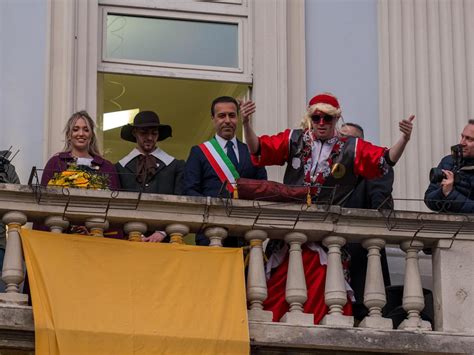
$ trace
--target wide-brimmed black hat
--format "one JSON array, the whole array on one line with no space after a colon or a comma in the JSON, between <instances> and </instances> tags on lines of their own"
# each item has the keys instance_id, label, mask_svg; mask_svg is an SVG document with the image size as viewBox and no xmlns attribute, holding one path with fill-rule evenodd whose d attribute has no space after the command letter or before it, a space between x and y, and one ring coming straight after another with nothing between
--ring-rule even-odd
<instances>
[{"instance_id":1,"label":"wide-brimmed black hat","mask_svg":"<svg viewBox=\"0 0 474 355\"><path fill-rule=\"evenodd\" d=\"M171 136L172 136L172 127L169 125L160 124L160 120L158 115L152 111L142 111L137 114L134 118L133 124L128 124L122 127L121 132L121 138L128 141L136 142L136 137L132 134L133 128L144 128L157 127L159 132L158 141L162 141Z\"/></svg>"}]
</instances>

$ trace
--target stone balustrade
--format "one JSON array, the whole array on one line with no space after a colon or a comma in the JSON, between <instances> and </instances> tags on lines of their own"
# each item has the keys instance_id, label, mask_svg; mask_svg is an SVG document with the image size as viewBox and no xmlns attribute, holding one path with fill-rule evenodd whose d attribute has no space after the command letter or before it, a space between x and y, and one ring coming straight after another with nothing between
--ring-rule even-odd
<instances>
[{"instance_id":1,"label":"stone balustrade","mask_svg":"<svg viewBox=\"0 0 474 355\"><path fill-rule=\"evenodd\" d=\"M396 212L387 217L376 211L342 209L336 206L326 209L316 206L303 209L298 205L245 201L145 194L137 201L138 193L122 192L112 199L110 192L72 189L66 196L59 189L51 188L41 191L41 200L26 186L0 185L0 212L4 224L8 226L8 239L3 268L2 278L7 285L5 293L0 293L0 306L13 308L26 305L27 299L19 290L24 277L21 243L19 231L25 223L32 222L46 226L54 233L62 233L72 224L86 226L94 237L103 237L108 228L122 229L127 239L138 243L146 231L162 230L169 234L171 243L181 244L188 233L203 233L209 238L211 247L222 247L224 239L242 235L249 243L247 286L248 313L252 329L259 334L258 325L281 331L280 325L289 324L307 329L313 328L313 315L304 313L307 291L302 259L302 245L309 240L319 242L327 249L327 274L325 284L325 301L329 311L319 325L320 329L337 329L348 336L354 327L354 317L343 315L342 310L348 300L341 261L341 250L347 242L359 242L369 251L364 298L364 302L369 314L356 328L366 332L377 331L394 332L392 319L383 318L382 310L387 301L382 275L380 251L386 244L399 245L406 255L403 306L407 316L397 329L419 335L464 333L468 344L474 344L474 323L469 311L474 307L472 283L466 283L467 279L455 278L456 265L473 279L474 261L474 222L457 216L425 213L421 219L418 212ZM289 247L289 260L286 287L286 300L290 307L279 323L272 322L272 313L263 309L263 303L268 295L265 275L263 242L268 238L285 240ZM424 248L432 248L434 252L433 265L435 319L433 325L420 317L425 304L418 263L418 254ZM90 202L90 213L83 207L79 212L71 208L75 201ZM97 215L97 205L108 203L107 214ZM463 290L467 295L460 303L458 295ZM273 339L274 343L282 345L280 339ZM452 312L457 313L456 319L451 316ZM459 329L460 321L464 328Z\"/></svg>"}]
</instances>

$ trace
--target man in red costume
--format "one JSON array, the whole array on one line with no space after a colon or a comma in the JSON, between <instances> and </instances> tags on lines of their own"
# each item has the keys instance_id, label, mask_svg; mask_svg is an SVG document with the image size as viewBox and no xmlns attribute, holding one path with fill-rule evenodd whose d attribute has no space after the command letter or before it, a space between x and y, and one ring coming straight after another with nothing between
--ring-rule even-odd
<instances>
[{"instance_id":1,"label":"man in red costume","mask_svg":"<svg viewBox=\"0 0 474 355\"><path fill-rule=\"evenodd\" d=\"M402 135L390 149L376 146L359 138L340 136L336 128L342 112L337 98L328 92L314 96L310 101L300 129L288 129L276 135L257 137L250 124L250 117L255 111L255 104L247 104L242 111L244 133L254 164L258 166L287 164L283 183L288 185L311 186L315 201L336 204L342 203L352 192L358 181L359 177L367 179L375 178L386 174L389 166L393 166L400 158L410 138L413 126L413 115L398 124ZM324 285L326 269L326 253L318 243L309 242L302 246L308 297L304 307L304 313L314 313L314 323L318 324L328 311L324 301ZM275 248L267 266L267 270L274 269L268 282L268 297L264 304L265 309L273 311L273 320L278 321L288 310L288 305L285 299L286 274L288 266L288 246L280 245ZM350 312L350 304L346 304L345 313Z\"/></svg>"}]
</instances>

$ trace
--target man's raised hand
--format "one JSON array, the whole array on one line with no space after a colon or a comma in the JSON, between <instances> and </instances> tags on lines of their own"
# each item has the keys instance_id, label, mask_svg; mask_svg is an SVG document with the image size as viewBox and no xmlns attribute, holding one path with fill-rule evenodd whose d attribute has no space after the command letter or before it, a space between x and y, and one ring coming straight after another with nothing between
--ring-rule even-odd
<instances>
[{"instance_id":1,"label":"man's raised hand","mask_svg":"<svg viewBox=\"0 0 474 355\"><path fill-rule=\"evenodd\" d=\"M254 102L250 100L246 101L244 101L240 99L238 99L240 111L242 119L242 123L245 124L249 123L250 119L250 117L256 110L256 106Z\"/></svg>"},{"instance_id":2,"label":"man's raised hand","mask_svg":"<svg viewBox=\"0 0 474 355\"><path fill-rule=\"evenodd\" d=\"M405 119L399 122L399 128L402 134L402 137L407 141L411 140L410 139L413 128L413 123L412 123L415 118L415 115L411 115L408 119Z\"/></svg>"}]
</instances>

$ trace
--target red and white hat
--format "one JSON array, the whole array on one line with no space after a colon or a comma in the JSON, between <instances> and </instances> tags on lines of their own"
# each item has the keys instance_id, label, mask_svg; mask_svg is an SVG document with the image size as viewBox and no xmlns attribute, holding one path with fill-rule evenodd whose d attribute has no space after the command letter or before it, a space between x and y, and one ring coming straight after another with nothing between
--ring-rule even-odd
<instances>
[{"instance_id":1,"label":"red and white hat","mask_svg":"<svg viewBox=\"0 0 474 355\"><path fill-rule=\"evenodd\" d=\"M342 112L337 98L331 94L327 93L323 93L315 96L309 101L309 105L308 110L311 114L318 110L332 116L336 117L340 117Z\"/></svg>"}]
</instances>

